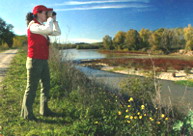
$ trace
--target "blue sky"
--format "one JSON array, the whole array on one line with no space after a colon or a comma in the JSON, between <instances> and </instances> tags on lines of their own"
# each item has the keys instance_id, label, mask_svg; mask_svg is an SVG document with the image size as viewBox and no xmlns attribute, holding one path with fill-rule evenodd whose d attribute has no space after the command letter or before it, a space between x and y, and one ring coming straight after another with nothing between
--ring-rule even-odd
<instances>
[{"instance_id":1,"label":"blue sky","mask_svg":"<svg viewBox=\"0 0 193 136\"><path fill-rule=\"evenodd\" d=\"M25 17L28 12L32 12L33 7L40 4L54 9L57 13L57 19L59 23L60 27L62 31L62 35L57 38L62 42L95 42L102 41L102 38L107 34L113 37L119 31L127 31L130 29L134 29L139 30L143 28L147 28L151 30L154 30L162 27L166 28L185 27L189 24L193 24L193 0L30 0L26 1L22 0L0 0L0 17L4 19L8 23L14 25L14 32L19 35L26 34L26 26Z\"/></svg>"}]
</instances>

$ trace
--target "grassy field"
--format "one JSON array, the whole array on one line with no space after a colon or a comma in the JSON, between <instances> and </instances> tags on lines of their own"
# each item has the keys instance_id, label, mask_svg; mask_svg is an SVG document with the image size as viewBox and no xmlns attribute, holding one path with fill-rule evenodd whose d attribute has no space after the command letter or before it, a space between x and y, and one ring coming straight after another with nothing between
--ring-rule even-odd
<instances>
[{"instance_id":1,"label":"grassy field","mask_svg":"<svg viewBox=\"0 0 193 136\"><path fill-rule=\"evenodd\" d=\"M153 136L156 135L169 135L190 134L192 128L185 125L179 126L180 120L184 121L181 115L176 115L177 112L173 113L168 108L164 108L158 105L154 107L151 103L150 97L148 94L152 93L152 96L155 92L154 87L149 83L153 80L147 80L143 81L136 79L128 80L123 87L123 92L125 95L116 94L111 92L108 89L97 83L88 79L80 72L73 68L73 66L70 62L60 63L57 55L57 51L52 50L49 65L50 63L51 83L50 98L49 105L50 109L57 113L57 117L43 117L38 114L39 104L39 91L40 87L38 87L37 94L34 105L33 106L35 115L38 119L38 122L32 121L27 121L21 118L20 117L21 104L26 85L26 70L25 66L26 56L26 50L21 48L12 62L7 74L7 75L2 84L3 89L0 92L0 135L7 136L62 136L66 135L71 136L95 136L108 135L113 136L122 135L120 136L133 135ZM136 99L137 95L141 99ZM132 97L127 94L133 94ZM188 127L191 130L186 131ZM146 95L143 94L147 91Z\"/></svg>"},{"instance_id":2,"label":"grassy field","mask_svg":"<svg viewBox=\"0 0 193 136\"><path fill-rule=\"evenodd\" d=\"M176 81L177 84L181 84L187 86L193 87L193 80L179 80L181 81Z\"/></svg>"}]
</instances>

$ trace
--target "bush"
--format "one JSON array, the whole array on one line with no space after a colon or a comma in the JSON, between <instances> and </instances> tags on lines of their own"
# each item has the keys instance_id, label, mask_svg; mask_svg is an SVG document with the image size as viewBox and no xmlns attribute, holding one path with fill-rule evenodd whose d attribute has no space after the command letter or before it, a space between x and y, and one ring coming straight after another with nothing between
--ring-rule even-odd
<instances>
[{"instance_id":1,"label":"bush","mask_svg":"<svg viewBox=\"0 0 193 136\"><path fill-rule=\"evenodd\" d=\"M121 88L121 93L125 94L126 95L131 96L135 98L137 98L143 101L147 101L150 102L152 98L154 98L156 91L154 86L154 82L153 78L144 78L146 79L142 78L138 77L139 78L135 77L129 77L129 78L125 80L120 84Z\"/></svg>"}]
</instances>

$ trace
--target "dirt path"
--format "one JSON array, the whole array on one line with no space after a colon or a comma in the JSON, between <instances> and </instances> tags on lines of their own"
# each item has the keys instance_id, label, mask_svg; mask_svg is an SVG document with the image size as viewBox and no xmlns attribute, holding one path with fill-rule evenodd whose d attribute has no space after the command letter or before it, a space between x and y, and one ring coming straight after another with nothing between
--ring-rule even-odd
<instances>
[{"instance_id":1,"label":"dirt path","mask_svg":"<svg viewBox=\"0 0 193 136\"><path fill-rule=\"evenodd\" d=\"M2 82L4 76L5 76L7 68L8 68L11 61L14 56L17 52L19 50L15 49L9 49L11 50L7 50L5 51L0 53L0 82Z\"/></svg>"}]
</instances>

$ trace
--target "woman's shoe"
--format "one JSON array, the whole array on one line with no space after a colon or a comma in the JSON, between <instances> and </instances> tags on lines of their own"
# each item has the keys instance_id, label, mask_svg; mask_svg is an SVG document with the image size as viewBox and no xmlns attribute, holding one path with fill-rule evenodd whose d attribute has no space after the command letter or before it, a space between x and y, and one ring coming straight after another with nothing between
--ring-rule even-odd
<instances>
[{"instance_id":1,"label":"woman's shoe","mask_svg":"<svg viewBox=\"0 0 193 136\"><path fill-rule=\"evenodd\" d=\"M32 121L36 121L37 123L38 119L34 116L33 117L26 119Z\"/></svg>"},{"instance_id":2,"label":"woman's shoe","mask_svg":"<svg viewBox=\"0 0 193 136\"><path fill-rule=\"evenodd\" d=\"M30 116L32 117L24 117L23 119L30 121L36 121L37 123L38 119L34 116Z\"/></svg>"}]
</instances>

